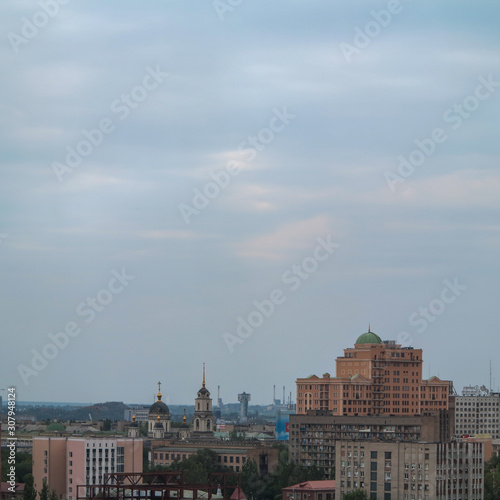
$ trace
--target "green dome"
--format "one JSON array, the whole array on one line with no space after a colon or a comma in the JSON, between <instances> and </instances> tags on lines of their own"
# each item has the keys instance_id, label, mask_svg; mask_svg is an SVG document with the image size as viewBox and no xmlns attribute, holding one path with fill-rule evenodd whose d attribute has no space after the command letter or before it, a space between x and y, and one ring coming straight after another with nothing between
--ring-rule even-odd
<instances>
[{"instance_id":1,"label":"green dome","mask_svg":"<svg viewBox=\"0 0 500 500\"><path fill-rule=\"evenodd\" d=\"M66 429L66 427L62 424L58 422L53 422L49 424L46 429L47 431L56 432L64 432Z\"/></svg>"},{"instance_id":2,"label":"green dome","mask_svg":"<svg viewBox=\"0 0 500 500\"><path fill-rule=\"evenodd\" d=\"M356 344L378 344L382 343L382 341L380 337L373 332L369 331L359 336L355 343Z\"/></svg>"}]
</instances>

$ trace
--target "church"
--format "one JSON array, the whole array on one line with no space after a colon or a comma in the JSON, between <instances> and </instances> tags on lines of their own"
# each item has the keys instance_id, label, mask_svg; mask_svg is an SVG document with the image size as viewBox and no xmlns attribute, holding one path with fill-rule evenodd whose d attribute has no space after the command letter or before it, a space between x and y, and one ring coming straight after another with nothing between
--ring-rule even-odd
<instances>
[{"instance_id":1,"label":"church","mask_svg":"<svg viewBox=\"0 0 500 500\"><path fill-rule=\"evenodd\" d=\"M210 393L206 387L205 376L205 364L203 364L203 371L202 386L198 391L195 400L195 408L192 428L188 425L186 415L184 411L183 422L179 429L171 429L171 417L169 407L162 401L161 386L161 382L158 382L158 388L157 401L154 402L149 409L147 422L148 426L148 437L153 439L208 440L214 439L214 420L212 408L212 401ZM139 426L133 415L133 421L129 428L128 433L129 437L139 437Z\"/></svg>"}]
</instances>

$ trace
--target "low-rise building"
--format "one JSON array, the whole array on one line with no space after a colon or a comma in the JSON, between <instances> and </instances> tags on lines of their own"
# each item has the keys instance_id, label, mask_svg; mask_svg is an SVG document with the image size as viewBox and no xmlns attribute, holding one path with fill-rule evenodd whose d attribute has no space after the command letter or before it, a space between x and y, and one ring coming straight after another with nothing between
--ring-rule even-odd
<instances>
[{"instance_id":1,"label":"low-rise building","mask_svg":"<svg viewBox=\"0 0 500 500\"><path fill-rule=\"evenodd\" d=\"M321 481L308 481L290 486L282 489L282 500L335 500L335 480L323 480Z\"/></svg>"},{"instance_id":2,"label":"low-rise building","mask_svg":"<svg viewBox=\"0 0 500 500\"><path fill-rule=\"evenodd\" d=\"M217 460L220 465L226 466L235 472L241 472L244 465L248 460L254 460L262 476L274 471L278 464L279 458L279 450L271 446L267 446L260 444L255 444L248 442L238 442L238 443L210 441L205 442L194 440L190 442L172 442L156 443L152 442L153 448L150 453L150 461L151 465L170 465L175 461L181 461L187 459L201 449L209 449L213 451L217 454Z\"/></svg>"}]
</instances>

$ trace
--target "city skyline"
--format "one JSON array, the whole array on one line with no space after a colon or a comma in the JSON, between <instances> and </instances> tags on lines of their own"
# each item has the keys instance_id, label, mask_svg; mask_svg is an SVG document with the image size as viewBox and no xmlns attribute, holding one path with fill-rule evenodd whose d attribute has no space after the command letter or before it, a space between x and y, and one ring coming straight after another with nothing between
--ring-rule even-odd
<instances>
[{"instance_id":1,"label":"city skyline","mask_svg":"<svg viewBox=\"0 0 500 500\"><path fill-rule=\"evenodd\" d=\"M207 363L207 385L215 401L218 384L225 402L246 391L255 403L270 404L273 384L295 397L296 378L333 371L336 358L370 327L379 337L423 350L423 379L434 375L453 382L458 393L464 385L488 385L491 358L495 389L500 385L500 367L492 353L497 345L500 155L497 134L500 99L498 5L482 1L476 3L379 1L366 5L321 1L310 5L280 0L270 3L220 1L194 4L174 0L145 6L127 2L42 0L4 3L0 6L2 80L0 227L2 338L1 388L16 386L19 401L149 401L160 379L167 404L185 403L200 388L202 363Z\"/></svg>"}]
</instances>

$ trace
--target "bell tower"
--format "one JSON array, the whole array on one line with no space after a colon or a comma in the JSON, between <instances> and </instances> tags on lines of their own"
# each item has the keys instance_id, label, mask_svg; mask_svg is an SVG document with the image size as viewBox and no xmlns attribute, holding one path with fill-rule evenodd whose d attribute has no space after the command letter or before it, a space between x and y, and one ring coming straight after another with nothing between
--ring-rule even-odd
<instances>
[{"instance_id":1,"label":"bell tower","mask_svg":"<svg viewBox=\"0 0 500 500\"><path fill-rule=\"evenodd\" d=\"M198 392L195 401L195 409L193 421L193 431L195 436L200 437L213 437L214 425L214 420L212 410L212 400L210 396L210 393L206 387L205 378L205 363L203 363L203 373L202 386Z\"/></svg>"}]
</instances>

